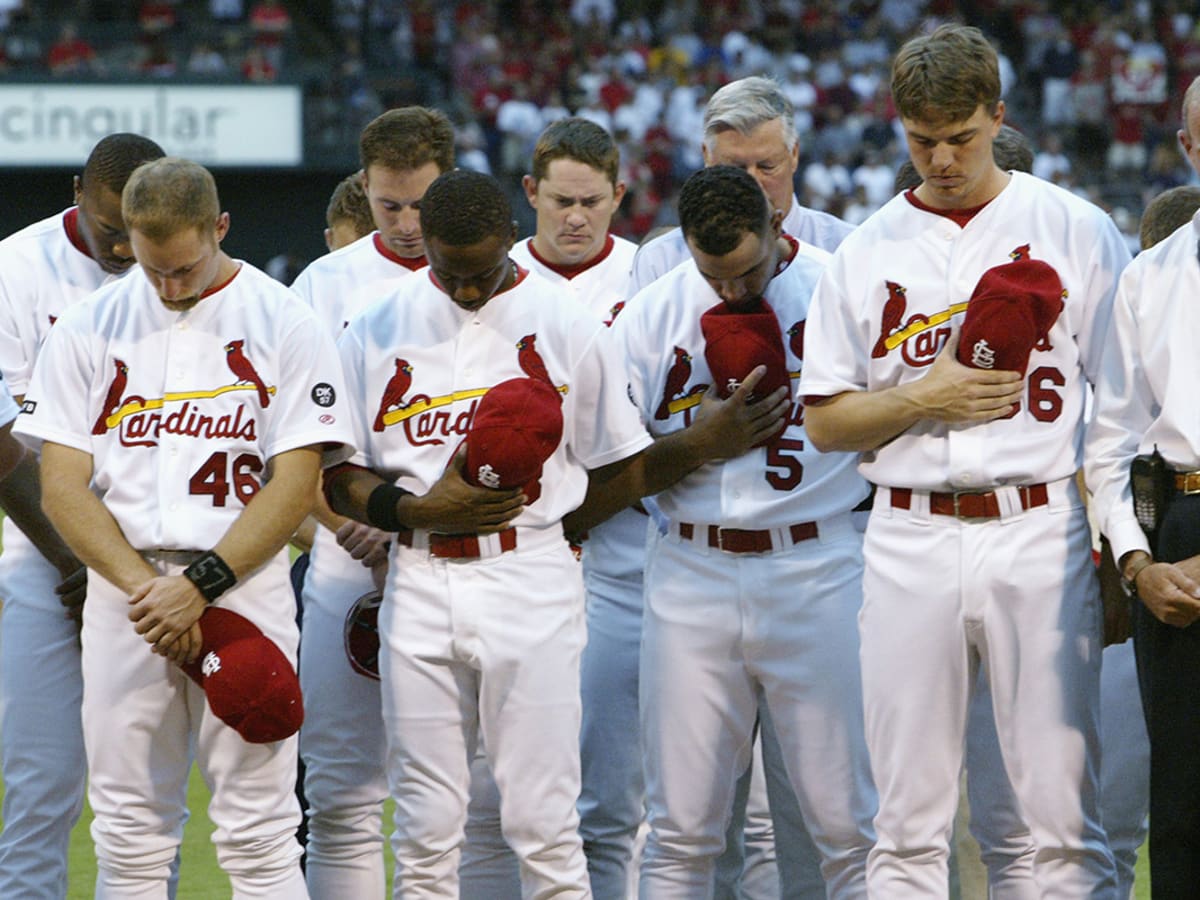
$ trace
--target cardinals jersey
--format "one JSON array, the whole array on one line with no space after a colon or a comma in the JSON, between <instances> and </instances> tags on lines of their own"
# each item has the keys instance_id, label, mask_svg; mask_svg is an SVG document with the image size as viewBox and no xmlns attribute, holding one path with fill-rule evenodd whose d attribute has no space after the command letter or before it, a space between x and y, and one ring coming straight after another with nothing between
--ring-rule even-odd
<instances>
[{"instance_id":1,"label":"cardinals jersey","mask_svg":"<svg viewBox=\"0 0 1200 900\"><path fill-rule=\"evenodd\" d=\"M360 311L391 290L414 270L425 266L425 259L404 259L395 254L384 244L377 231L346 246L316 259L303 270L291 286L310 306L335 340L350 319Z\"/></svg>"},{"instance_id":2,"label":"cardinals jersey","mask_svg":"<svg viewBox=\"0 0 1200 900\"><path fill-rule=\"evenodd\" d=\"M423 495L441 476L467 432L480 398L490 387L507 379L546 372L563 399L563 440L543 467L541 496L516 519L514 524L535 527L552 526L582 502L587 486L587 471L631 456L652 443L625 392L626 381L606 327L596 316L572 303L562 303L559 289L521 269L516 283L474 313L453 303L427 272L405 282L394 292L351 321L339 341L362 462L403 488Z\"/></svg>"},{"instance_id":3,"label":"cardinals jersey","mask_svg":"<svg viewBox=\"0 0 1200 900\"><path fill-rule=\"evenodd\" d=\"M875 484L930 490L966 490L1054 481L1073 475L1082 463L1082 421L1087 384L1097 377L1117 281L1130 256L1118 229L1102 210L1065 190L1017 171L1006 188L962 227L945 216L918 207L905 194L896 197L856 229L837 252L817 290L806 335L807 360L799 391L808 397L887 388L920 378L952 333L958 331L969 299L986 270L1024 256L1045 262L1057 272L1065 293L1063 311L1029 358L1024 399L1015 415L983 424L956 424L922 421L861 459L860 472Z\"/></svg>"},{"instance_id":4,"label":"cardinals jersey","mask_svg":"<svg viewBox=\"0 0 1200 900\"><path fill-rule=\"evenodd\" d=\"M72 208L32 224L0 241L0 371L14 395L25 394L39 352L53 324L71 306L102 286L123 276L106 273L91 257L75 229L78 209ZM4 554L0 554L0 595L11 598L16 592L8 586L10 575L18 568L36 564L49 565L9 517L3 523ZM56 596L24 591L21 600L44 608L62 609Z\"/></svg>"},{"instance_id":5,"label":"cardinals jersey","mask_svg":"<svg viewBox=\"0 0 1200 900\"><path fill-rule=\"evenodd\" d=\"M509 255L520 265L550 281L559 289L610 324L623 307L629 296L630 267L637 248L632 242L610 235L601 253L581 269L564 272L549 265L536 256L531 246L533 238L518 242ZM622 511L589 531L588 538L583 545L584 568L592 575L613 579L639 578L645 565L646 515L634 508Z\"/></svg>"},{"instance_id":6,"label":"cardinals jersey","mask_svg":"<svg viewBox=\"0 0 1200 900\"><path fill-rule=\"evenodd\" d=\"M764 529L823 519L849 511L867 496L868 486L855 472L855 456L844 453L818 453L806 439L803 406L795 398L783 434L769 446L755 448L737 458L703 466L656 497L662 512L672 521L711 524L734 528ZM688 426L713 378L706 360L701 315L721 301L692 262L681 265L636 295L613 324L613 332L625 355L631 394L653 435L663 435ZM810 298L823 266L798 251L768 285L763 297L777 318L783 336L787 366L793 380L799 375L809 343L804 334Z\"/></svg>"},{"instance_id":7,"label":"cardinals jersey","mask_svg":"<svg viewBox=\"0 0 1200 900\"><path fill-rule=\"evenodd\" d=\"M793 195L791 209L782 222L782 230L799 241L801 251L820 262L828 262L829 256L853 229L851 225L829 214L801 206ZM631 293L635 293L691 257L681 230L676 228L648 242L638 250L632 264Z\"/></svg>"},{"instance_id":8,"label":"cardinals jersey","mask_svg":"<svg viewBox=\"0 0 1200 900\"><path fill-rule=\"evenodd\" d=\"M1196 417L1197 349L1200 344L1200 317L1194 305L1200 293L1200 266L1196 260L1200 223L1194 220L1133 260L1121 278L1095 396L1095 412L1087 434L1086 473L1101 531L1110 539L1115 559L1134 549L1151 550L1134 514L1129 481L1129 464L1135 455L1152 453L1156 447L1171 467L1181 471L1200 470L1200 419Z\"/></svg>"},{"instance_id":9,"label":"cardinals jersey","mask_svg":"<svg viewBox=\"0 0 1200 900\"><path fill-rule=\"evenodd\" d=\"M66 312L51 333L38 360L15 431L35 447L48 440L89 453L93 458L93 486L135 549L207 549L216 543L262 484L271 457L308 445L326 445L326 464L350 455L353 441L342 378L331 341L309 310L285 287L244 262L234 278L184 313L167 310L145 277L138 275L117 281Z\"/></svg>"},{"instance_id":10,"label":"cardinals jersey","mask_svg":"<svg viewBox=\"0 0 1200 900\"><path fill-rule=\"evenodd\" d=\"M595 258L583 267L566 271L552 266L538 257L532 247L533 237L518 242L510 253L511 258L521 266L549 280L609 324L630 295L628 290L631 265L637 249L636 245L625 239L609 235L604 248Z\"/></svg>"}]
</instances>

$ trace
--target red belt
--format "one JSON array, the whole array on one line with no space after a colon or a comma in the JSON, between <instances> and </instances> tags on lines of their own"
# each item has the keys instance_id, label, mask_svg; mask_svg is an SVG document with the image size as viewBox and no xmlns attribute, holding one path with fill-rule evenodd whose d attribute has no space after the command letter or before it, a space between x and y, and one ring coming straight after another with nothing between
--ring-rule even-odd
<instances>
[{"instance_id":1,"label":"red belt","mask_svg":"<svg viewBox=\"0 0 1200 900\"><path fill-rule=\"evenodd\" d=\"M474 534L466 534L450 535L431 533L427 536L430 555L440 558L455 559L473 559L480 558L482 554L479 536ZM517 547L517 531L515 527L509 527L497 533L501 552L509 552ZM409 547L414 547L413 531L404 530L397 533L396 538L399 544Z\"/></svg>"},{"instance_id":2,"label":"red belt","mask_svg":"<svg viewBox=\"0 0 1200 900\"><path fill-rule=\"evenodd\" d=\"M733 553L760 553L783 548L775 543L775 530L751 530L731 528L722 528L711 524L707 529L707 542L709 547ZM785 547L818 537L818 528L815 522L796 523L781 530L790 537L790 544L784 543ZM677 525L681 540L695 540L696 526L690 523L682 522Z\"/></svg>"},{"instance_id":3,"label":"red belt","mask_svg":"<svg viewBox=\"0 0 1200 900\"><path fill-rule=\"evenodd\" d=\"M1002 515L996 491L978 492L929 492L929 508L932 514L954 516L962 519L981 519L998 518ZM1045 483L1017 487L1023 510L1049 505L1048 491ZM907 488L893 488L889 489L891 507L901 509L910 510L913 491Z\"/></svg>"}]
</instances>

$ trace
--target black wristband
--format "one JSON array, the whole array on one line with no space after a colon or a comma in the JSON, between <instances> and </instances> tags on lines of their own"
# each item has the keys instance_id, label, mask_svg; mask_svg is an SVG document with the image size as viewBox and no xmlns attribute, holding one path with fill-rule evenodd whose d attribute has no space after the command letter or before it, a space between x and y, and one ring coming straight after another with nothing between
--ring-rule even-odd
<instances>
[{"instance_id":1,"label":"black wristband","mask_svg":"<svg viewBox=\"0 0 1200 900\"><path fill-rule=\"evenodd\" d=\"M208 603L212 603L237 583L237 579L233 571L223 559L211 550L204 553L184 570L182 574L193 583Z\"/></svg>"},{"instance_id":2,"label":"black wristband","mask_svg":"<svg viewBox=\"0 0 1200 900\"><path fill-rule=\"evenodd\" d=\"M402 497L413 495L411 492L391 484L384 483L377 486L369 495L366 512L368 524L387 532L396 532L407 529L406 525L399 520L397 513L397 503Z\"/></svg>"}]
</instances>

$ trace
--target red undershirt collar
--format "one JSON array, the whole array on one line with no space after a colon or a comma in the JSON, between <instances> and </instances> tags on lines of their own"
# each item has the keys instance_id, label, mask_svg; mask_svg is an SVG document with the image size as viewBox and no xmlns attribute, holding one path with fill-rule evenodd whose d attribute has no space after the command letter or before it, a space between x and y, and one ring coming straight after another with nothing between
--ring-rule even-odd
<instances>
[{"instance_id":1,"label":"red undershirt collar","mask_svg":"<svg viewBox=\"0 0 1200 900\"><path fill-rule=\"evenodd\" d=\"M903 196L916 208L953 220L960 227L964 227L973 217L991 202L990 200L978 206L966 209L940 209L929 206L918 199L915 194L915 189L909 189Z\"/></svg>"},{"instance_id":2,"label":"red undershirt collar","mask_svg":"<svg viewBox=\"0 0 1200 900\"><path fill-rule=\"evenodd\" d=\"M582 263L571 266L556 264L545 259L535 248L533 238L528 239L527 246L534 259L557 274L569 280L604 261L611 253L615 245L614 237L608 233L602 248L598 254L590 260Z\"/></svg>"},{"instance_id":3,"label":"red undershirt collar","mask_svg":"<svg viewBox=\"0 0 1200 900\"><path fill-rule=\"evenodd\" d=\"M373 236L373 242L376 249L380 254L389 260L411 271L415 271L426 266L427 261L424 255L410 258L399 256L387 246L379 232L375 232Z\"/></svg>"}]
</instances>

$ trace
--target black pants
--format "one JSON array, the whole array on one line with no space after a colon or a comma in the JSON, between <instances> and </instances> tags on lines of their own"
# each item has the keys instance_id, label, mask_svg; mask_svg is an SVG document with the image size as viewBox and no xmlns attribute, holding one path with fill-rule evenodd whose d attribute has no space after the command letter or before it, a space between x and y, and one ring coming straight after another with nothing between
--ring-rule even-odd
<instances>
[{"instance_id":1,"label":"black pants","mask_svg":"<svg viewBox=\"0 0 1200 900\"><path fill-rule=\"evenodd\" d=\"M1189 900L1200 897L1200 621L1182 629L1162 624L1140 603L1134 604L1134 636L1139 680L1151 749L1149 857L1153 900ZM1200 553L1200 495L1178 496L1170 503L1158 536L1155 559L1174 563Z\"/></svg>"}]
</instances>

